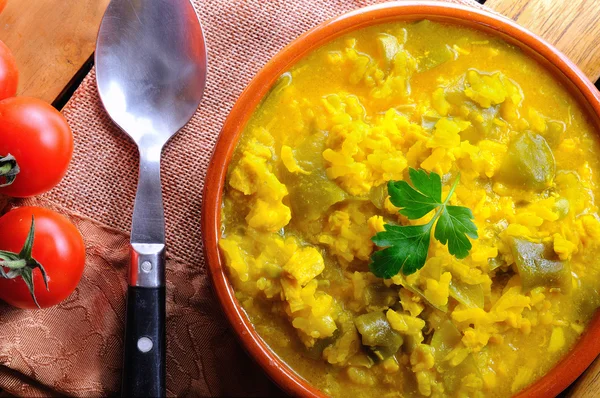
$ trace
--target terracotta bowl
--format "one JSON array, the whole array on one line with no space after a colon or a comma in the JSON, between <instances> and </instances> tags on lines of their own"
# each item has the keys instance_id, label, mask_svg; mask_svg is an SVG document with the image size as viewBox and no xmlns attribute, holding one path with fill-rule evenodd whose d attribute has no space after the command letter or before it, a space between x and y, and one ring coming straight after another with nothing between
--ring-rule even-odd
<instances>
[{"instance_id":1,"label":"terracotta bowl","mask_svg":"<svg viewBox=\"0 0 600 398\"><path fill-rule=\"evenodd\" d=\"M202 228L205 252L209 270L215 291L227 317L245 348L263 368L269 376L290 394L299 396L320 397L325 396L299 376L272 352L259 336L236 298L217 245L221 231L221 203L226 174L234 149L247 122L257 106L281 74L288 70L298 61L312 51L335 38L354 30L385 22L427 19L471 27L500 37L519 48L542 64L556 76L588 112L598 126L600 118L600 94L582 72L563 54L542 39L506 18L477 9L440 2L403 2L385 4L360 9L325 22L299 37L271 59L249 84L234 106L222 129L206 178L202 216ZM574 348L544 377L520 393L519 397L547 397L554 396L564 389L578 377L600 353L600 312L598 312Z\"/></svg>"}]
</instances>

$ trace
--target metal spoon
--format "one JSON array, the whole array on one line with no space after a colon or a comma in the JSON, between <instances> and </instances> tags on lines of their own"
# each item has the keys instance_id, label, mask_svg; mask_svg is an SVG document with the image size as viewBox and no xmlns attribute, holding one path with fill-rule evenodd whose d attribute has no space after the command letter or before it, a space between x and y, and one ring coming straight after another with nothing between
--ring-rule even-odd
<instances>
[{"instance_id":1,"label":"metal spoon","mask_svg":"<svg viewBox=\"0 0 600 398\"><path fill-rule=\"evenodd\" d=\"M131 261L129 270L122 395L150 397L166 395L165 346L165 223L161 190L160 163L162 148L192 117L200 103L205 85L207 65L206 47L201 26L190 0L112 0L105 13L99 31L95 56L97 84L101 100L111 118L137 145L140 157L139 181L135 201L131 234Z\"/></svg>"}]
</instances>

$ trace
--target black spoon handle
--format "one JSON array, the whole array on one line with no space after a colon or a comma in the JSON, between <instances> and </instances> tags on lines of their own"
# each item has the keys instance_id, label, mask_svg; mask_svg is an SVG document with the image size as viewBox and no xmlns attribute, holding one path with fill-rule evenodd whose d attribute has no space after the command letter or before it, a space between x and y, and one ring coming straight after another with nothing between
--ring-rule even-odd
<instances>
[{"instance_id":1,"label":"black spoon handle","mask_svg":"<svg viewBox=\"0 0 600 398\"><path fill-rule=\"evenodd\" d=\"M165 330L165 287L150 288L129 286L127 295L126 324L123 377L122 384L122 397L166 397L166 388L165 381L166 377L165 356L166 347Z\"/></svg>"}]
</instances>

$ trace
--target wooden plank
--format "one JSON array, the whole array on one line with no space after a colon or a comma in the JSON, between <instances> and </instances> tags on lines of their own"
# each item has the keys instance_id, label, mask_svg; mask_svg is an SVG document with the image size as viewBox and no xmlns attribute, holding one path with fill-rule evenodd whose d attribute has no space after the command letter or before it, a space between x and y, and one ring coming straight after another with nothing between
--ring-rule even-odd
<instances>
[{"instance_id":1,"label":"wooden plank","mask_svg":"<svg viewBox=\"0 0 600 398\"><path fill-rule=\"evenodd\" d=\"M97 31L104 12L110 0L9 0L6 8L0 15L0 38L12 51L16 58L20 73L18 94L36 97L52 103L92 54L94 50Z\"/></svg>"},{"instance_id":2,"label":"wooden plank","mask_svg":"<svg viewBox=\"0 0 600 398\"><path fill-rule=\"evenodd\" d=\"M537 34L555 46L564 53L594 82L600 77L600 1L596 0L486 0L485 5L514 20L522 26Z\"/></svg>"},{"instance_id":3,"label":"wooden plank","mask_svg":"<svg viewBox=\"0 0 600 398\"><path fill-rule=\"evenodd\" d=\"M594 398L598 397L600 389L600 356L594 362L577 381L570 390L567 396L573 398Z\"/></svg>"}]
</instances>

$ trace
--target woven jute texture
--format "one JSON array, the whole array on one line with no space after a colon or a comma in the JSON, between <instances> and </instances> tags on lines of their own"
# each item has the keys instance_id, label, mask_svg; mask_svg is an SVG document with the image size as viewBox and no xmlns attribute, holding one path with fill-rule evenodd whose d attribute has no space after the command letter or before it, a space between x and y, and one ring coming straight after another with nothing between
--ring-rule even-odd
<instances>
[{"instance_id":1,"label":"woven jute texture","mask_svg":"<svg viewBox=\"0 0 600 398\"><path fill-rule=\"evenodd\" d=\"M191 122L165 147L162 177L167 225L168 257L167 268L168 394L180 396L270 396L282 394L245 353L234 337L210 288L201 247L200 212L205 174L219 130L236 99L252 77L277 51L302 33L330 17L377 2L344 0L311 1L217 0L205 1L195 0L194 4L204 26L209 54L208 83L203 102ZM124 320L128 239L137 175L137 152L134 146L111 122L100 104L93 70L85 79L64 110L75 136L75 153L69 173L59 186L44 196L13 203L50 207L68 216L83 233L87 249L87 261L84 276L75 293L59 306L41 311L20 311L0 303L0 388L18 396L72 395L86 397L113 395L119 392ZM448 0L457 3L480 6L472 0ZM0 207L8 208L5 198L0 198Z\"/></svg>"}]
</instances>

